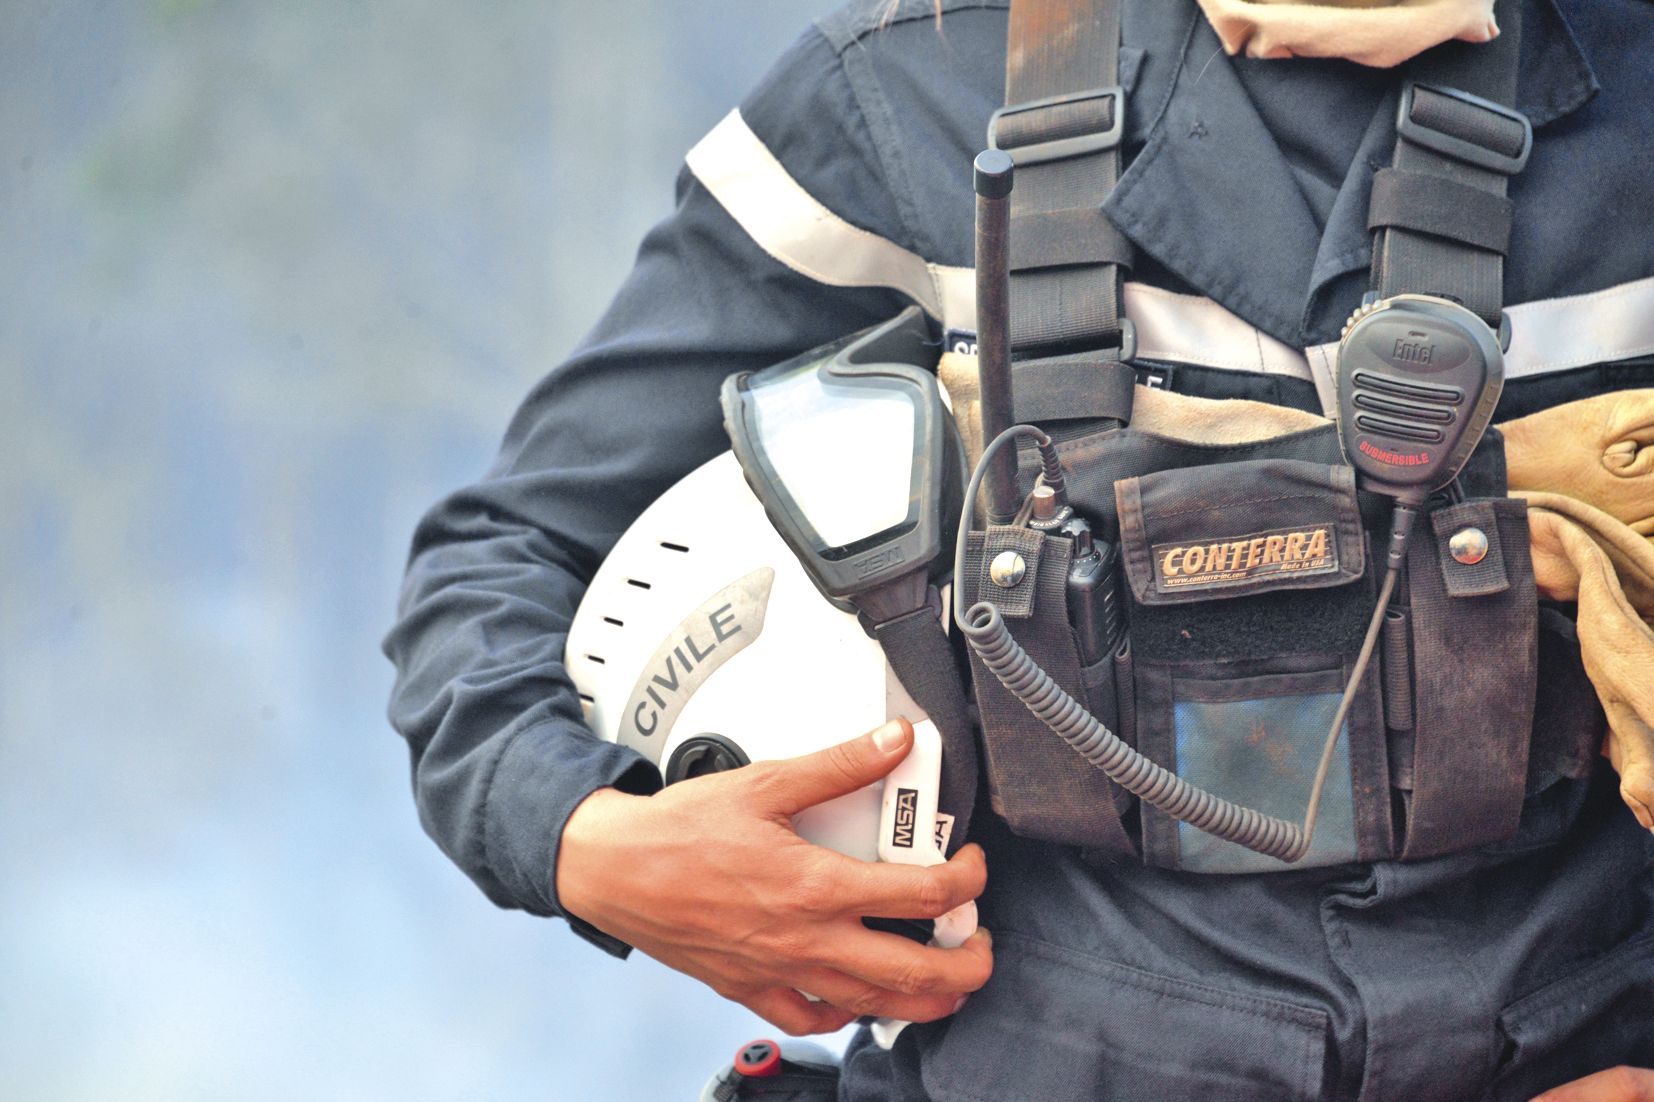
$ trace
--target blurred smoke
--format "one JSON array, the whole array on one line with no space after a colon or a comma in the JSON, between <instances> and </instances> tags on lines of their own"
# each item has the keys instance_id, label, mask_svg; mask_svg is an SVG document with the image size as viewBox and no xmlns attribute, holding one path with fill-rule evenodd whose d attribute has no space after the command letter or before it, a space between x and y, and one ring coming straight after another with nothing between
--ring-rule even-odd
<instances>
[{"instance_id":1,"label":"blurred smoke","mask_svg":"<svg viewBox=\"0 0 1654 1102\"><path fill-rule=\"evenodd\" d=\"M419 832L407 788L405 751L381 716L390 670L378 653L414 520L430 501L484 469L516 401L597 315L649 224L668 212L677 162L822 6L814 0L602 4L156 0L146 5L12 0L0 7L0 761L0 1082L9 1098L682 1098L760 1023L651 961L613 962L551 923L495 911Z\"/></svg>"}]
</instances>

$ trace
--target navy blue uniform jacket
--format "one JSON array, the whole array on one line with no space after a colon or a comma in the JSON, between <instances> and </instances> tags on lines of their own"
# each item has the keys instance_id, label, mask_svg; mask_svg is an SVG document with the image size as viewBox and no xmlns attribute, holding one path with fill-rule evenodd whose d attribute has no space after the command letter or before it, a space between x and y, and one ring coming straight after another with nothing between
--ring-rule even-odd
<instances>
[{"instance_id":1,"label":"navy blue uniform jacket","mask_svg":"<svg viewBox=\"0 0 1654 1102\"><path fill-rule=\"evenodd\" d=\"M952 329L973 328L970 164L1003 93L1006 17L1004 0L951 0L938 28L930 0L909 0L881 27L884 2L867 0L819 21L685 161L673 214L650 233L612 306L570 359L550 370L525 400L487 477L438 503L418 527L390 653L399 670L390 716L411 747L416 797L425 829L498 905L561 915L554 884L560 831L575 805L599 786L647 793L660 783L652 765L589 734L561 662L565 633L587 580L631 519L678 478L726 447L716 394L725 375L773 363L919 304ZM857 1043L848 1060L844 1096L961 1099L1259 1098L1514 1098L1619 1061L1654 1063L1654 849L1602 777L1542 785L1511 844L1432 861L1214 879L1132 867L1099 873L1062 851L983 827L993 873L983 918L996 933L996 975L954 1020L907 1030L892 1053ZM1124 296L1145 359L1169 365L1173 389L1323 408L1331 378L1330 346L1366 287L1371 241L1365 225L1371 174L1391 157L1397 75L1335 61L1228 59L1191 0L1127 2L1122 61L1129 166L1104 209L1142 257ZM1654 8L1645 0L1527 0L1518 104L1536 126L1534 155L1510 189L1518 214L1505 277L1513 330L1502 418L1609 388L1654 384Z\"/></svg>"}]
</instances>

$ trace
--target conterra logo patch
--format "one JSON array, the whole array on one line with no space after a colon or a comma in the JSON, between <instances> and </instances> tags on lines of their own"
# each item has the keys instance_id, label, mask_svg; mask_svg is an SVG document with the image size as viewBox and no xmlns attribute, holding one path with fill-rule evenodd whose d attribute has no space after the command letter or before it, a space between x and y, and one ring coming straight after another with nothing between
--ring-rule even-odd
<instances>
[{"instance_id":1,"label":"conterra logo patch","mask_svg":"<svg viewBox=\"0 0 1654 1102\"><path fill-rule=\"evenodd\" d=\"M1335 572L1339 569L1336 545L1330 526L1319 525L1268 531L1208 542L1161 544L1152 548L1156 585L1161 591L1231 586L1274 575L1302 575Z\"/></svg>"}]
</instances>

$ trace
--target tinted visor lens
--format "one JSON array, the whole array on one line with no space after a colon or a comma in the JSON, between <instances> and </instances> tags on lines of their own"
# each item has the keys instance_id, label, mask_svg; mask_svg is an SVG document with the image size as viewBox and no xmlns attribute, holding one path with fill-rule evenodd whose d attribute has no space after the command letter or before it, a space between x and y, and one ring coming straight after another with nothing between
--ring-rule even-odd
<instances>
[{"instance_id":1,"label":"tinted visor lens","mask_svg":"<svg viewBox=\"0 0 1654 1102\"><path fill-rule=\"evenodd\" d=\"M747 379L745 396L751 412L750 429L768 473L819 539L818 554L845 548L910 522L915 508L913 477L916 449L917 393L896 379L874 377L844 379L831 376L824 369L833 357L826 356L775 372L761 372Z\"/></svg>"}]
</instances>

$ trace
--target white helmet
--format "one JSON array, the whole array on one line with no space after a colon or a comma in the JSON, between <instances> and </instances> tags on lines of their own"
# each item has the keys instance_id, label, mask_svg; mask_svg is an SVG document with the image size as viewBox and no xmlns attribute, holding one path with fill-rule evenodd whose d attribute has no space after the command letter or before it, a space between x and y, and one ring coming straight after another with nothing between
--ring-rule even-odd
<instances>
[{"instance_id":1,"label":"white helmet","mask_svg":"<svg viewBox=\"0 0 1654 1102\"><path fill-rule=\"evenodd\" d=\"M863 860L904 860L945 842L949 822L935 823L940 761L940 735L894 676L878 643L868 636L854 614L838 610L821 595L772 527L732 454L726 452L692 472L648 508L622 537L599 569L574 618L567 641L566 665L579 693L588 724L600 737L635 749L659 767L667 783L756 761L796 757L843 741L901 715L914 722L915 748L886 783L892 806L882 811L879 784L800 813L795 826L804 837ZM895 806L895 792L903 788L917 794L907 807ZM889 816L888 830L879 830L881 814Z\"/></svg>"},{"instance_id":2,"label":"white helmet","mask_svg":"<svg viewBox=\"0 0 1654 1102\"><path fill-rule=\"evenodd\" d=\"M883 650L857 617L824 595L767 515L734 453L725 452L693 471L647 508L619 540L594 577L570 627L564 659L590 727L598 736L636 750L659 767L666 783L759 761L795 757L837 744L902 715L912 722L916 738L911 753L885 781L806 810L794 818L801 837L860 859L926 865L943 862L954 820L938 810L943 739L894 674ZM938 940L963 940L975 926L974 912L937 927Z\"/></svg>"}]
</instances>

